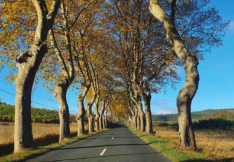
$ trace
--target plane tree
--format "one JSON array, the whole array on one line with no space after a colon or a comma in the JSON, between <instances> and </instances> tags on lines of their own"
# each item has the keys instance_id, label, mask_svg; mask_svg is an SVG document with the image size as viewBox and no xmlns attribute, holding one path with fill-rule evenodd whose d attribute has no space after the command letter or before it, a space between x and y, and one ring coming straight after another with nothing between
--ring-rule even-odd
<instances>
[{"instance_id":1,"label":"plane tree","mask_svg":"<svg viewBox=\"0 0 234 162\"><path fill-rule=\"evenodd\" d=\"M9 66L17 67L17 74L15 80L16 95L15 104L15 120L14 143L14 151L18 152L33 146L33 140L31 120L31 94L36 73L41 63L43 58L48 51L47 42L48 32L52 27L60 6L61 0L55 0L49 5L43 0L32 0L31 2L19 1L3 1L2 6L3 4L3 11L1 11L1 19L4 27L1 31L1 42L5 42L0 46L4 49L0 51L2 53L4 50L7 54L2 57L7 60L11 60L11 64L5 63ZM13 61L16 60L16 66ZM6 38L11 36L11 38ZM5 37L5 41L3 40Z\"/></svg>"},{"instance_id":2,"label":"plane tree","mask_svg":"<svg viewBox=\"0 0 234 162\"><path fill-rule=\"evenodd\" d=\"M90 10L88 9L95 5L94 1L63 1L61 5L61 12L58 13L58 18L53 29L50 30L50 45L51 49L46 57L42 63L42 65L39 71L38 78L39 79L44 82L43 86L45 86L48 91L53 93L58 102L59 107L60 129L60 135L59 142L63 141L65 137L66 138L70 136L69 117L69 107L68 107L66 95L69 88L75 88L77 82L72 83L75 78L75 82L79 76L78 72L82 70L76 66L81 60L77 60L76 53L78 49L73 46L77 38L74 33L82 20L84 15ZM78 104L80 105L80 101Z\"/></svg>"},{"instance_id":3,"label":"plane tree","mask_svg":"<svg viewBox=\"0 0 234 162\"><path fill-rule=\"evenodd\" d=\"M223 35L228 24L228 22L224 22L218 12L214 7L210 7L209 4L210 0L199 1L193 0L169 0L165 1L157 0L150 0L149 9L153 16L164 26L165 32L166 37L169 45L174 56L176 56L177 60L184 68L186 76L184 85L180 91L178 95L177 100L179 131L180 147L187 147L192 146L195 150L197 149L194 132L192 128L191 111L191 104L194 97L198 89L199 81L199 74L198 69L199 59L202 60L204 56L203 52L208 52L211 48L211 47L220 45L222 41L221 39Z\"/></svg>"}]
</instances>

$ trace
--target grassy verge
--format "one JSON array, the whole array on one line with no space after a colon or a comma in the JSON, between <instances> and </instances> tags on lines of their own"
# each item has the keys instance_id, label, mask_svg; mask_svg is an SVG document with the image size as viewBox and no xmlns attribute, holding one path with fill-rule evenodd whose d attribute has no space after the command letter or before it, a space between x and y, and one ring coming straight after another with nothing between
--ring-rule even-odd
<instances>
[{"instance_id":1,"label":"grassy verge","mask_svg":"<svg viewBox=\"0 0 234 162\"><path fill-rule=\"evenodd\" d=\"M169 159L174 162L204 162L215 161L208 156L203 153L193 151L189 150L179 150L175 145L173 142L164 140L154 135L149 135L143 132L130 128L129 128L132 132L138 136L144 141L159 152L161 153ZM219 162L232 162L232 159L222 159L224 160L219 160Z\"/></svg>"},{"instance_id":2,"label":"grassy verge","mask_svg":"<svg viewBox=\"0 0 234 162\"><path fill-rule=\"evenodd\" d=\"M99 133L103 131L98 131L100 132L95 132L91 134L87 134L79 137L73 137L66 140L60 143L56 143L45 146L38 147L37 149L32 149L26 150L22 152L13 154L6 156L5 156L1 158L0 159L1 162L17 162L25 160L33 157L47 152L61 147L66 145L69 144L73 143L91 136Z\"/></svg>"}]
</instances>

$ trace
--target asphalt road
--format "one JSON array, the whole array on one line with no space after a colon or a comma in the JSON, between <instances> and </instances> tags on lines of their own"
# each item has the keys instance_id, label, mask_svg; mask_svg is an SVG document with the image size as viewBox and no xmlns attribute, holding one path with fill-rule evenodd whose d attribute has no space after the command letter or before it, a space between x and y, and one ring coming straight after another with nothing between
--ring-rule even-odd
<instances>
[{"instance_id":1,"label":"asphalt road","mask_svg":"<svg viewBox=\"0 0 234 162\"><path fill-rule=\"evenodd\" d=\"M118 127L98 134L88 138L63 147L26 161L29 162L171 162L169 160L145 143L138 137L131 132L127 127Z\"/></svg>"}]
</instances>

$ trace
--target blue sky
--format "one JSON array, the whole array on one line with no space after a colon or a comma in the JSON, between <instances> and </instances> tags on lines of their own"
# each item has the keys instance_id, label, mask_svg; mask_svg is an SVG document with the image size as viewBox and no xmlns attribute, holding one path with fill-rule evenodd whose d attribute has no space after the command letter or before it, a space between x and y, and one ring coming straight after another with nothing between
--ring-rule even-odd
<instances>
[{"instance_id":1,"label":"blue sky","mask_svg":"<svg viewBox=\"0 0 234 162\"><path fill-rule=\"evenodd\" d=\"M233 51L234 43L234 12L233 8L234 4L234 0L212 0L211 5L214 5L220 11L220 15L226 20L230 20L231 22L230 26L223 40L223 46L217 48L213 48L210 53L205 53L205 61L201 61L199 66L200 78L200 83L198 91L193 101L192 106L192 111L196 111L208 109L234 108L234 49ZM176 90L174 90L168 86L166 94L162 93L155 95L153 93L152 100L152 110L153 114L162 114L175 113L177 112L176 103L176 98L179 91L183 85L185 76L183 70L179 70L179 73L182 80L177 86L176 84ZM40 84L33 93L33 102L34 100L33 106L41 108L58 109L58 106L55 99L52 94L49 94ZM70 109L73 114L78 111L77 102L77 94L74 92L69 92L67 96L68 102ZM6 71L7 70L3 70L0 74L0 89L5 90L14 94L15 94L15 90L13 86L2 82L2 78L5 77ZM14 104L15 98L11 95L0 91L0 97L2 101L10 104ZM43 106L35 103L40 103L46 106Z\"/></svg>"}]
</instances>

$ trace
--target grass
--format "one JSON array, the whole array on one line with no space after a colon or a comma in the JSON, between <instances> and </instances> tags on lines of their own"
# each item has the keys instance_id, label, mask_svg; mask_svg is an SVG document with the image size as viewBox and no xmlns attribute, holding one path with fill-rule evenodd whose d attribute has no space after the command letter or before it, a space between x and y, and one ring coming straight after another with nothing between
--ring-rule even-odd
<instances>
[{"instance_id":1,"label":"grass","mask_svg":"<svg viewBox=\"0 0 234 162\"><path fill-rule=\"evenodd\" d=\"M48 135L59 135L59 124L51 124L37 123L33 123L32 125L33 131L33 135L34 139L35 139L47 136ZM12 122L0 122L0 141L0 145L11 143L13 143L14 139L14 123ZM71 123L70 125L71 133L75 133L77 129L77 124L75 123Z\"/></svg>"},{"instance_id":2,"label":"grass","mask_svg":"<svg viewBox=\"0 0 234 162\"><path fill-rule=\"evenodd\" d=\"M210 146L211 145L205 146L205 140L207 145L207 142L211 144L213 140L212 137L209 142L209 136L204 137L202 138L206 138L202 140L198 137L200 137L201 133L200 131L198 136L196 132L197 138L197 142L199 149L197 152L193 151L190 149L183 150L179 148L178 147L178 136L177 132L173 130L154 127L157 131L155 135L149 135L143 132L130 128L132 132L139 136L139 137L152 147L161 153L169 159L174 162L198 162L209 161L230 162L234 161L233 157L233 153L230 154L230 152L234 151L234 150L230 150L225 154L225 156L223 151L221 151L223 155L218 154L217 156L214 156L215 152L210 152L207 150L211 150L218 149L215 147L219 147L220 146L215 146L218 142L218 141ZM223 144L225 145L230 149L230 148L227 143ZM225 146L223 149L226 150ZM221 140L220 144L221 142L222 144L222 138ZM204 131L202 134L204 135ZM207 132L205 133L209 133L211 132Z\"/></svg>"},{"instance_id":3,"label":"grass","mask_svg":"<svg viewBox=\"0 0 234 162\"><path fill-rule=\"evenodd\" d=\"M95 134L99 133L100 132L95 132L91 134L87 134L79 137L76 137L76 131L75 131L77 128L76 123L72 123L71 126L71 133L74 136L60 143L58 143L59 137L59 125L57 124L45 124L33 123L33 129L34 141L38 147L36 148L38 149L29 149L19 153L12 154L13 152L13 134L14 124L12 123L0 123L0 137L2 137L0 143L0 156L4 157L0 157L0 161L3 162L21 161L44 153L66 145L77 141L86 138ZM7 155L8 156L3 156L3 155ZM86 128L87 130L87 125Z\"/></svg>"},{"instance_id":4,"label":"grass","mask_svg":"<svg viewBox=\"0 0 234 162\"><path fill-rule=\"evenodd\" d=\"M229 159L234 158L234 133L233 131L215 130L204 130L202 131L199 130L195 131L197 145L200 152L210 157L214 160L221 161L219 160L225 159ZM168 128L163 127L159 127L160 123L154 123L154 130L156 130L156 134L155 136L160 138L164 140L172 142L174 147L177 147L179 144L179 138L178 133L176 130Z\"/></svg>"}]
</instances>

